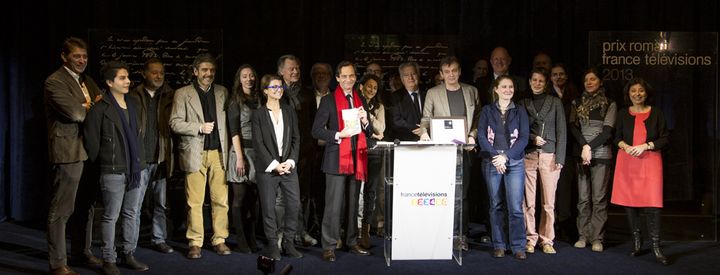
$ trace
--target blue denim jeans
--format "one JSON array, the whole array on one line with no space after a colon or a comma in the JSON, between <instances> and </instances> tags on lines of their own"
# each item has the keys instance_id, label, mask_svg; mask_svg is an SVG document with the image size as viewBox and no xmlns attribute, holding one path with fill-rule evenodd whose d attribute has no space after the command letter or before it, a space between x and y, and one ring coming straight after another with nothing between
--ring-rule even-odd
<instances>
[{"instance_id":1,"label":"blue denim jeans","mask_svg":"<svg viewBox=\"0 0 720 275\"><path fill-rule=\"evenodd\" d=\"M494 249L499 249L508 250L508 242L513 253L525 251L526 239L526 234L524 216L522 205L524 198L524 179L525 175L523 159L516 160L510 159L506 167L507 169L504 175L499 173L489 160L483 158L482 169L489 196L489 214L492 231L492 240ZM505 234L504 228L506 215L509 223L509 236Z\"/></svg>"},{"instance_id":2,"label":"blue denim jeans","mask_svg":"<svg viewBox=\"0 0 720 275\"><path fill-rule=\"evenodd\" d=\"M101 225L102 239L102 257L104 261L112 263L116 262L117 255L115 245L115 234L116 222L122 213L121 234L119 244L122 253L127 254L133 254L136 248L139 232L140 211L147 184L148 171L145 169L141 171L141 183L140 187L132 189L128 189L126 174L102 174L100 178L100 187L105 208L100 221Z\"/></svg>"},{"instance_id":3,"label":"blue denim jeans","mask_svg":"<svg viewBox=\"0 0 720 275\"><path fill-rule=\"evenodd\" d=\"M148 173L147 182L144 183L151 192L151 199L149 207L151 207L152 219L152 238L151 243L156 244L165 243L167 238L166 214L167 208L166 181L165 171L161 169L159 164L148 164L147 167Z\"/></svg>"}]
</instances>

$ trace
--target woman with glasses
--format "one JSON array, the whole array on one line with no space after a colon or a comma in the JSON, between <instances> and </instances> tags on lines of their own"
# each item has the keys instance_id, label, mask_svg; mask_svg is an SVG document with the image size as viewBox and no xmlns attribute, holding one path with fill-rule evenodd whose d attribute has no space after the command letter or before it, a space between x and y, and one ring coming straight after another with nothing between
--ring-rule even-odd
<instances>
[{"instance_id":1,"label":"woman with glasses","mask_svg":"<svg viewBox=\"0 0 720 275\"><path fill-rule=\"evenodd\" d=\"M296 233L300 203L299 184L295 160L298 160L300 140L297 115L293 108L279 102L284 93L282 78L277 75L268 74L262 77L261 82L264 103L253 113L252 120L253 147L256 155L255 163L258 170L256 175L265 234L268 239L268 243L263 254L276 260L280 260L280 252L277 243L278 230L282 230L283 234L282 247L289 256L295 258L303 258L302 254L295 249L293 241ZM285 200L284 228L277 228L277 219L275 209L275 204L278 190L280 190Z\"/></svg>"},{"instance_id":2,"label":"woman with glasses","mask_svg":"<svg viewBox=\"0 0 720 275\"><path fill-rule=\"evenodd\" d=\"M258 106L258 95L259 83L256 79L256 73L252 66L245 64L240 66L235 75L234 83L227 109L228 127L232 143L229 151L227 175L227 179L232 189L233 198L231 208L232 221L236 231L237 239L236 251L247 254L257 251L257 245L255 239L255 227L257 212L256 170L254 162L255 154L252 144L252 134L251 117L252 113Z\"/></svg>"}]
</instances>

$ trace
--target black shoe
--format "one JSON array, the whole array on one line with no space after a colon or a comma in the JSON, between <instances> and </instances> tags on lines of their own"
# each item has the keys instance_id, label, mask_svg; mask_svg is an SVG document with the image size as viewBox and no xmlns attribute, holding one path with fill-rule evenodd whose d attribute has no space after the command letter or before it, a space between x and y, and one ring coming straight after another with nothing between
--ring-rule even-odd
<instances>
[{"instance_id":1,"label":"black shoe","mask_svg":"<svg viewBox=\"0 0 720 275\"><path fill-rule=\"evenodd\" d=\"M294 242L289 241L285 240L282 245L284 250L287 255L293 258L302 258L303 256L303 254L297 251L293 243Z\"/></svg>"},{"instance_id":2,"label":"black shoe","mask_svg":"<svg viewBox=\"0 0 720 275\"><path fill-rule=\"evenodd\" d=\"M145 264L135 259L133 255L131 254L128 254L124 255L124 262L127 266L136 271L144 271L149 270L149 267Z\"/></svg>"},{"instance_id":3,"label":"black shoe","mask_svg":"<svg viewBox=\"0 0 720 275\"><path fill-rule=\"evenodd\" d=\"M652 250L656 258L656 261L661 264L664 265L668 265L670 264L668 259L667 258L663 253L661 247L660 249L659 243L657 244L653 244L653 246Z\"/></svg>"},{"instance_id":4,"label":"black shoe","mask_svg":"<svg viewBox=\"0 0 720 275\"><path fill-rule=\"evenodd\" d=\"M152 245L152 246L153 249L161 253L165 253L166 254L174 252L174 250L172 247L165 243L159 243L157 244Z\"/></svg>"},{"instance_id":5,"label":"black shoe","mask_svg":"<svg viewBox=\"0 0 720 275\"><path fill-rule=\"evenodd\" d=\"M103 273L107 275L119 275L121 274L115 263L105 262L104 262L102 266Z\"/></svg>"}]
</instances>

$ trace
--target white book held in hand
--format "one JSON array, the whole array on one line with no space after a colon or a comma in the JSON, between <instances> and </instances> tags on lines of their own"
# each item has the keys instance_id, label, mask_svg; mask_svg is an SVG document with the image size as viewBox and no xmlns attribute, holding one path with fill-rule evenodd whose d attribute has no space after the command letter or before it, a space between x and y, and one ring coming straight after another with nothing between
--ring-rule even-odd
<instances>
[{"instance_id":1,"label":"white book held in hand","mask_svg":"<svg viewBox=\"0 0 720 275\"><path fill-rule=\"evenodd\" d=\"M347 128L354 129L354 132L360 132L361 128L360 120L359 115L359 109L357 108L353 108L351 109L343 109L342 112L342 116L344 123L344 127Z\"/></svg>"}]
</instances>

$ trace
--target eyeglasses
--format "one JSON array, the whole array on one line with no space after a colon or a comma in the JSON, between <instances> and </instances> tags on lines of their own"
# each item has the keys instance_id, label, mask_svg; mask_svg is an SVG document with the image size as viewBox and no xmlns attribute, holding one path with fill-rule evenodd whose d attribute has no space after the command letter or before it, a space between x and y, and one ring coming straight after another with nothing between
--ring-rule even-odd
<instances>
[{"instance_id":1,"label":"eyeglasses","mask_svg":"<svg viewBox=\"0 0 720 275\"><path fill-rule=\"evenodd\" d=\"M284 86L280 85L275 85L273 86L267 86L264 88L274 90L276 91L279 90L284 90L285 88Z\"/></svg>"}]
</instances>

